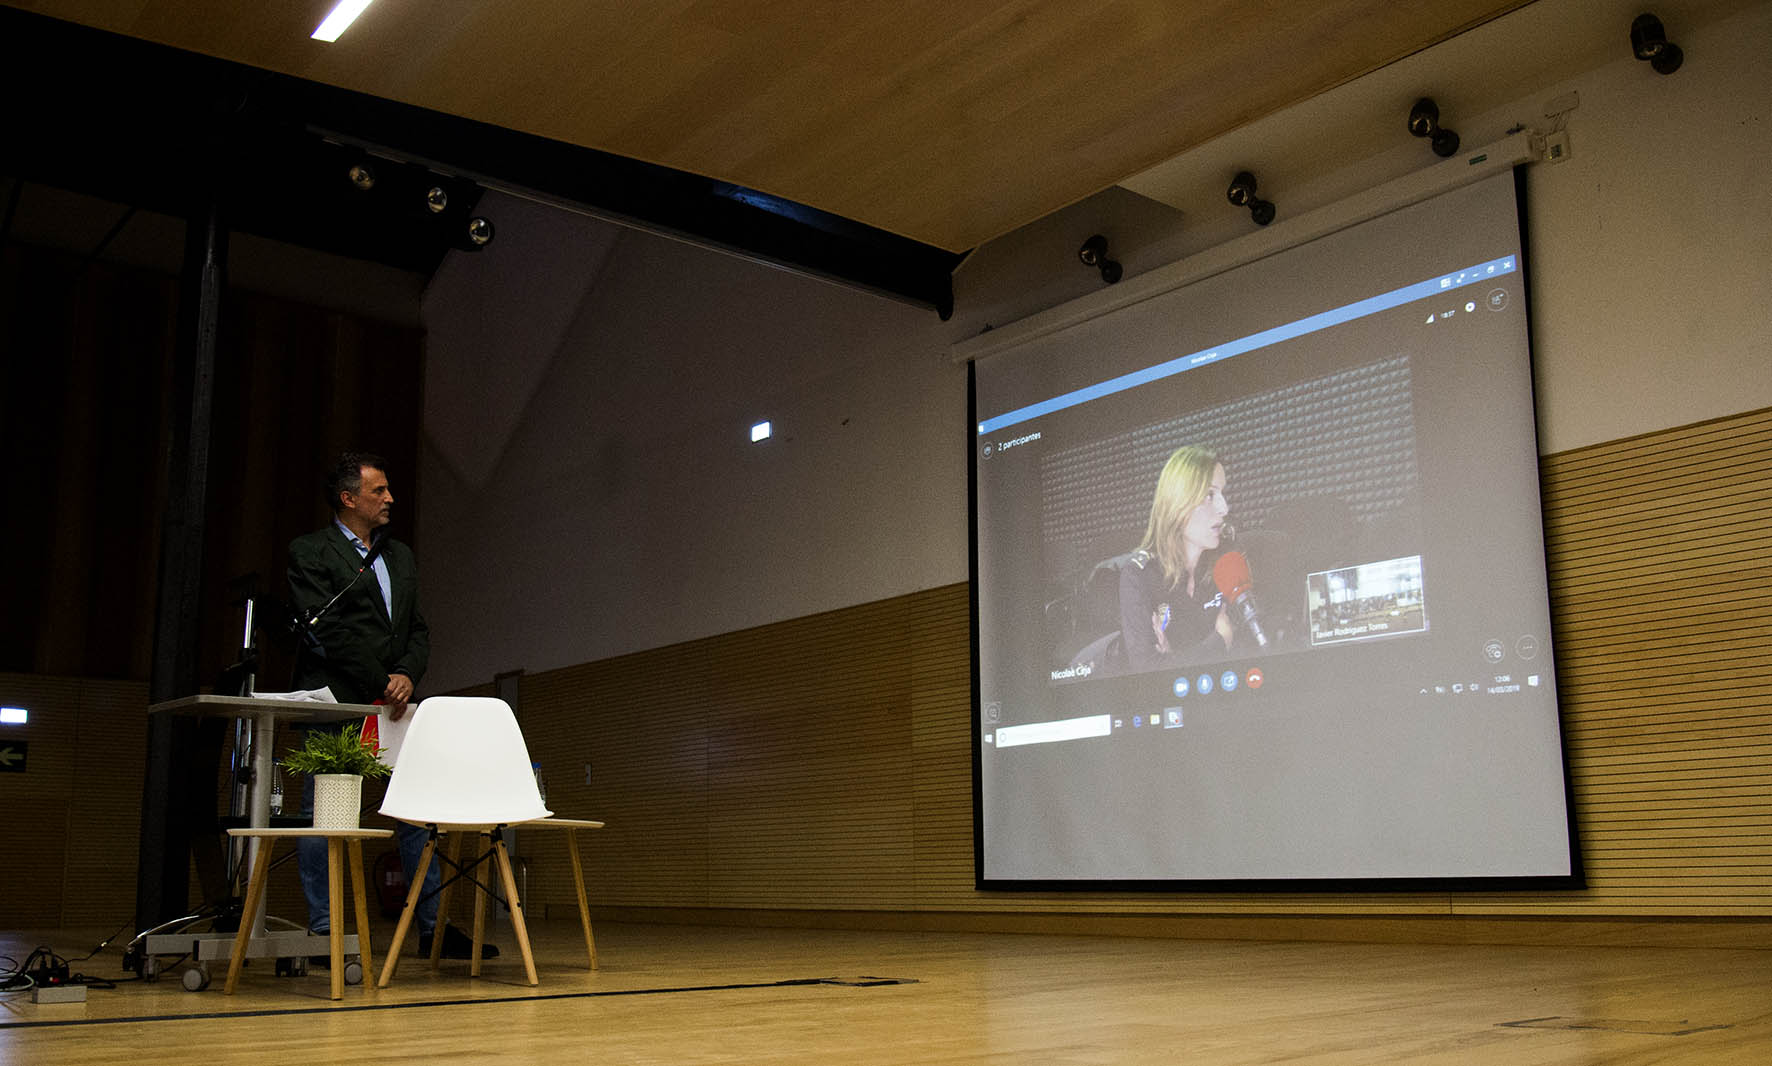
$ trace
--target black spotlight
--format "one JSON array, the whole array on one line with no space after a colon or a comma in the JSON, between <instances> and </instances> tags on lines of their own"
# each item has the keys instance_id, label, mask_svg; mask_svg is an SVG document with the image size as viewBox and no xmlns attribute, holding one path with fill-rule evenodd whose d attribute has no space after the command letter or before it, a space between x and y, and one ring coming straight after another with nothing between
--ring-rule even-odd
<instances>
[{"instance_id":1,"label":"black spotlight","mask_svg":"<svg viewBox=\"0 0 1772 1066\"><path fill-rule=\"evenodd\" d=\"M1458 151L1461 139L1455 132L1441 125L1439 110L1433 99L1424 97L1415 101L1408 118L1408 127L1411 134L1417 137L1430 138L1433 151L1442 158L1450 157Z\"/></svg>"},{"instance_id":2,"label":"black spotlight","mask_svg":"<svg viewBox=\"0 0 1772 1066\"><path fill-rule=\"evenodd\" d=\"M1635 18L1629 30L1633 53L1638 60L1647 61L1655 71L1663 75L1670 75L1679 69L1683 61L1683 52L1678 46L1668 41L1663 24L1655 15L1646 13Z\"/></svg>"},{"instance_id":3,"label":"black spotlight","mask_svg":"<svg viewBox=\"0 0 1772 1066\"><path fill-rule=\"evenodd\" d=\"M358 190L366 192L372 189L376 183L376 175L374 170L367 162L359 162L350 166L347 172L348 181Z\"/></svg>"},{"instance_id":4,"label":"black spotlight","mask_svg":"<svg viewBox=\"0 0 1772 1066\"><path fill-rule=\"evenodd\" d=\"M441 186L432 186L426 194L425 201L427 209L433 214L438 214L447 209L449 200L448 192Z\"/></svg>"},{"instance_id":5,"label":"black spotlight","mask_svg":"<svg viewBox=\"0 0 1772 1066\"><path fill-rule=\"evenodd\" d=\"M495 233L493 224L483 217L476 216L468 221L466 233L469 241L474 248L483 248L493 240Z\"/></svg>"},{"instance_id":6,"label":"black spotlight","mask_svg":"<svg viewBox=\"0 0 1772 1066\"><path fill-rule=\"evenodd\" d=\"M1096 234L1088 238L1079 249L1078 256L1080 262L1086 266L1098 268L1103 281L1108 284L1113 284L1121 279L1123 271L1120 263L1108 257L1107 239L1102 234Z\"/></svg>"},{"instance_id":7,"label":"black spotlight","mask_svg":"<svg viewBox=\"0 0 1772 1066\"><path fill-rule=\"evenodd\" d=\"M1276 208L1272 202L1259 198L1256 194L1257 182L1251 171L1241 171L1236 174L1227 190L1227 198L1232 205L1249 208L1253 220L1257 225L1265 226L1272 222L1276 216Z\"/></svg>"}]
</instances>

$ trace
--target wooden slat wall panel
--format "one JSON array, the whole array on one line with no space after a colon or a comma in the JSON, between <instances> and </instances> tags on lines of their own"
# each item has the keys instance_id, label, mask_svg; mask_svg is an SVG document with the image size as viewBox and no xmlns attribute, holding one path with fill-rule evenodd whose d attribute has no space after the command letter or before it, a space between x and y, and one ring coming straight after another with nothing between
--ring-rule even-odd
<instances>
[{"instance_id":1,"label":"wooden slat wall panel","mask_svg":"<svg viewBox=\"0 0 1772 1066\"><path fill-rule=\"evenodd\" d=\"M1476 906L1629 915L1772 915L1772 645L1772 411L1759 411L1550 456L1542 461L1547 547L1558 641L1567 750L1591 889L1583 893L1526 900L1501 898Z\"/></svg>"},{"instance_id":2,"label":"wooden slat wall panel","mask_svg":"<svg viewBox=\"0 0 1772 1066\"><path fill-rule=\"evenodd\" d=\"M31 714L26 727L0 727L0 743L23 740L27 743L26 771L0 774L0 811L4 811L9 844L6 861L0 863L0 921L14 928L53 928L60 924L68 841L66 812L71 795L79 725L79 679L6 675L0 685L0 703L25 707ZM130 851L130 870L134 868L134 850Z\"/></svg>"},{"instance_id":3,"label":"wooden slat wall panel","mask_svg":"<svg viewBox=\"0 0 1772 1066\"><path fill-rule=\"evenodd\" d=\"M865 898L870 906L903 909L911 904L911 775L906 697L906 604L894 599L844 612L841 626L820 616L733 635L707 656L710 688L707 773L709 815L708 896L739 906L846 908Z\"/></svg>"},{"instance_id":4,"label":"wooden slat wall panel","mask_svg":"<svg viewBox=\"0 0 1772 1066\"><path fill-rule=\"evenodd\" d=\"M963 584L909 599L912 655L908 672L911 683L908 712L911 725L915 865L913 873L917 906L940 909L941 901L966 898L973 894L973 820L971 758L970 612L969 591Z\"/></svg>"},{"instance_id":5,"label":"wooden slat wall panel","mask_svg":"<svg viewBox=\"0 0 1772 1066\"><path fill-rule=\"evenodd\" d=\"M136 898L135 878L139 849L141 794L145 769L146 687L138 682L82 680L79 685L79 708L71 792L65 817L69 842L64 869L61 926L115 927L133 917Z\"/></svg>"},{"instance_id":6,"label":"wooden slat wall panel","mask_svg":"<svg viewBox=\"0 0 1772 1066\"><path fill-rule=\"evenodd\" d=\"M704 906L706 898L708 838L706 707L708 671L696 645L664 649L522 678L522 720L532 757L541 763L549 786L549 806L561 815L602 819L620 827L619 846L606 852L611 834L592 833L585 842L591 853L614 861L592 861L592 895L601 903L648 900L652 906ZM563 842L548 834L519 835L518 850L529 858L531 900L564 903L573 899Z\"/></svg>"},{"instance_id":7,"label":"wooden slat wall panel","mask_svg":"<svg viewBox=\"0 0 1772 1066\"><path fill-rule=\"evenodd\" d=\"M964 584L522 679L525 727L547 767L555 809L611 823L587 839L592 902L613 907L1168 915L1172 914L1772 917L1772 463L1772 412L1762 411L1551 456L1542 462L1547 544L1573 796L1590 887L1557 893L1270 894L978 893L973 888L968 588ZM571 906L563 846L539 836L522 847L533 856L532 892L542 905Z\"/></svg>"},{"instance_id":8,"label":"wooden slat wall panel","mask_svg":"<svg viewBox=\"0 0 1772 1066\"><path fill-rule=\"evenodd\" d=\"M26 707L31 713L28 725L0 727L0 742L25 739L29 746L25 773L0 773L0 804L9 841L5 862L0 862L0 928L116 927L130 921L134 911L142 779L145 755L146 684L43 675L0 674L0 703Z\"/></svg>"}]
</instances>

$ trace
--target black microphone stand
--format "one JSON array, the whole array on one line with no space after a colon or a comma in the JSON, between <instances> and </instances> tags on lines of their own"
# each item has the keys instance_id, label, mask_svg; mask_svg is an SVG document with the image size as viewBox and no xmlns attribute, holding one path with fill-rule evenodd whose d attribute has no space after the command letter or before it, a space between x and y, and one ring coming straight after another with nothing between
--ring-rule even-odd
<instances>
[{"instance_id":1,"label":"black microphone stand","mask_svg":"<svg viewBox=\"0 0 1772 1066\"><path fill-rule=\"evenodd\" d=\"M294 684L293 677L300 675L302 656L310 654L325 659L325 650L317 635L316 627L329 610L348 592L356 586L365 572L369 571L385 548L388 539L383 535L374 535L372 545L352 579L336 592L324 605L313 611L298 610L287 604L286 625L298 638L295 668L292 673L291 688Z\"/></svg>"}]
</instances>

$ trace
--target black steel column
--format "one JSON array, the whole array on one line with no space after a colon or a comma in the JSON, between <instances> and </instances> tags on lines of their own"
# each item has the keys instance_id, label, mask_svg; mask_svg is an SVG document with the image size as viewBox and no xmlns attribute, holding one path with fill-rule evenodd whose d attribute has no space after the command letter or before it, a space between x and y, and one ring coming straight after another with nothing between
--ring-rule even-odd
<instances>
[{"instance_id":1,"label":"black steel column","mask_svg":"<svg viewBox=\"0 0 1772 1066\"><path fill-rule=\"evenodd\" d=\"M174 382L171 444L167 458L167 493L158 576L156 625L149 696L150 704L198 692L198 644L200 628L205 506L212 425L216 345L225 281L228 236L215 189L204 206L188 217L181 288ZM196 719L150 716L142 809L136 911L137 928L145 928L186 914L194 804L206 802L210 820L214 819L216 758L199 739Z\"/></svg>"}]
</instances>

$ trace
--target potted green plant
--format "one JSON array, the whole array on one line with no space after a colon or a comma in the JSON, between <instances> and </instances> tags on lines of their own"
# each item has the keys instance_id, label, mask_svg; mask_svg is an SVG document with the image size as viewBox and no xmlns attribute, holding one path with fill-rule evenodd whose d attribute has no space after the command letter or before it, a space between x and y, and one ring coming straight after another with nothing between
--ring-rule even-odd
<instances>
[{"instance_id":1,"label":"potted green plant","mask_svg":"<svg viewBox=\"0 0 1772 1066\"><path fill-rule=\"evenodd\" d=\"M287 754L280 765L293 772L310 774L314 780L313 827L320 829L353 829L358 827L363 777L386 777L392 769L381 760L379 744L362 739L362 722L346 725L336 733L318 729L307 730L303 746Z\"/></svg>"}]
</instances>

